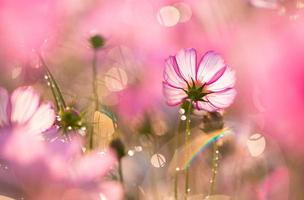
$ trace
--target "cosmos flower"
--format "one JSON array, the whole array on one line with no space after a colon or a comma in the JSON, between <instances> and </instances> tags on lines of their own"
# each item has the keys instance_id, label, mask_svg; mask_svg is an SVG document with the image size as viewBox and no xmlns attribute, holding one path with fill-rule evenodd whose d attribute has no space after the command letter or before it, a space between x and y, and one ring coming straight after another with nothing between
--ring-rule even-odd
<instances>
[{"instance_id":1,"label":"cosmos flower","mask_svg":"<svg viewBox=\"0 0 304 200\"><path fill-rule=\"evenodd\" d=\"M0 193L11 197L31 199L95 199L108 199L117 200L122 198L122 190L119 184L111 181L105 181L104 178L117 162L114 153L109 151L106 153L91 152L84 154L82 149L83 145L82 138L73 136L69 142L62 140L58 140L51 142L42 139L46 130L50 131L55 119L55 113L50 103L39 104L39 96L32 87L18 87L10 97L6 90L0 87L0 189Z\"/></svg>"},{"instance_id":2,"label":"cosmos flower","mask_svg":"<svg viewBox=\"0 0 304 200\"><path fill-rule=\"evenodd\" d=\"M30 199L65 199L69 200L94 199L102 199L117 200L122 199L122 189L119 183L105 179L109 172L115 166L116 162L115 154L110 151L103 153L95 152L83 153L82 150L83 143L80 137L73 137L70 142L59 141L51 143L31 137L31 133L20 129L1 129L0 134L0 193L10 197Z\"/></svg>"},{"instance_id":3,"label":"cosmos flower","mask_svg":"<svg viewBox=\"0 0 304 200\"><path fill-rule=\"evenodd\" d=\"M178 52L176 56L171 56L166 60L166 64L164 72L164 80L163 82L164 94L167 100L168 105L174 106L182 103L185 101L190 101L193 103L193 107L200 110L213 111L217 111L229 107L232 103L236 94L236 90L234 89L235 81L235 74L224 62L224 61L217 53L210 51L205 54L199 62L197 62L197 55L195 49L183 49Z\"/></svg>"},{"instance_id":4,"label":"cosmos flower","mask_svg":"<svg viewBox=\"0 0 304 200\"><path fill-rule=\"evenodd\" d=\"M52 107L52 103L46 103L40 104L40 100L39 95L32 87L28 86L25 86L15 89L9 98L8 92L5 89L0 87L0 128L6 128L19 129L21 128L29 132L33 135L42 136L40 133L44 132L52 126L55 120L55 112Z\"/></svg>"}]
</instances>

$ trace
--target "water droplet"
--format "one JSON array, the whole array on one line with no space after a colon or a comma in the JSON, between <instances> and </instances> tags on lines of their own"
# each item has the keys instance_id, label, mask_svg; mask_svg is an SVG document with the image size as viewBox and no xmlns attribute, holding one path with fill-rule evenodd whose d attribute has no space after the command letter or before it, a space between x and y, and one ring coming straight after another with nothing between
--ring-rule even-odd
<instances>
[{"instance_id":1,"label":"water droplet","mask_svg":"<svg viewBox=\"0 0 304 200\"><path fill-rule=\"evenodd\" d=\"M180 119L183 121L184 121L188 118L184 115L182 115Z\"/></svg>"},{"instance_id":2,"label":"water droplet","mask_svg":"<svg viewBox=\"0 0 304 200\"><path fill-rule=\"evenodd\" d=\"M129 150L128 153L129 156L132 156L136 153L132 150Z\"/></svg>"},{"instance_id":3,"label":"water droplet","mask_svg":"<svg viewBox=\"0 0 304 200\"><path fill-rule=\"evenodd\" d=\"M179 114L183 115L184 113L185 115L185 109L181 108L179 110Z\"/></svg>"}]
</instances>

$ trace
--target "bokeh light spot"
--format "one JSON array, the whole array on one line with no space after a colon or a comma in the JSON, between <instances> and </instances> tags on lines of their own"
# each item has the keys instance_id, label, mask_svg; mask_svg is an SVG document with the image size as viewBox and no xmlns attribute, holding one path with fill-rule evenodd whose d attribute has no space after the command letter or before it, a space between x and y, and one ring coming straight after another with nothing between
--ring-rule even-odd
<instances>
[{"instance_id":1,"label":"bokeh light spot","mask_svg":"<svg viewBox=\"0 0 304 200\"><path fill-rule=\"evenodd\" d=\"M161 154L154 154L153 156L152 154L151 161L150 159L152 165L157 168L161 168L165 166L166 162L166 161L165 157Z\"/></svg>"},{"instance_id":2,"label":"bokeh light spot","mask_svg":"<svg viewBox=\"0 0 304 200\"><path fill-rule=\"evenodd\" d=\"M122 68L114 67L110 69L109 69L106 74L105 77L105 82L107 89L113 92L117 92L122 90L126 87L128 80L127 73Z\"/></svg>"},{"instance_id":3,"label":"bokeh light spot","mask_svg":"<svg viewBox=\"0 0 304 200\"><path fill-rule=\"evenodd\" d=\"M250 155L254 157L257 157L263 153L266 147L266 141L264 137L260 134L257 133L250 136L247 141L247 145Z\"/></svg>"},{"instance_id":4,"label":"bokeh light spot","mask_svg":"<svg viewBox=\"0 0 304 200\"><path fill-rule=\"evenodd\" d=\"M160 9L157 14L157 19L159 23L160 24L167 27L171 27L175 25L179 22L180 18L180 13L178 9L176 7L172 6L165 6L161 8Z\"/></svg>"},{"instance_id":5,"label":"bokeh light spot","mask_svg":"<svg viewBox=\"0 0 304 200\"><path fill-rule=\"evenodd\" d=\"M178 3L174 4L174 7L178 9L180 14L180 17L179 22L182 22L180 23L186 22L190 20L192 16L192 12L191 7L187 4L183 2Z\"/></svg>"}]
</instances>

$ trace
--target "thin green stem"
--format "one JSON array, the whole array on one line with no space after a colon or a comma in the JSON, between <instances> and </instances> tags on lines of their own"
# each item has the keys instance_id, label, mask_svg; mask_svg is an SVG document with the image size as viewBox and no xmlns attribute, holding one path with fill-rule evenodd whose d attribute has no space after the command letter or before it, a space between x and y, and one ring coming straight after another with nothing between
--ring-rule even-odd
<instances>
[{"instance_id":1,"label":"thin green stem","mask_svg":"<svg viewBox=\"0 0 304 200\"><path fill-rule=\"evenodd\" d=\"M174 184L173 182L174 186L173 186L174 188L174 196L175 200L178 200L178 176L179 168L177 169L176 167L174 177ZM175 154L173 155L177 155L177 149L179 145L179 134L180 136L182 125L180 117L178 123L177 135L175 137ZM178 167L180 166L175 166ZM183 109L182 107L181 109Z\"/></svg>"},{"instance_id":2,"label":"thin green stem","mask_svg":"<svg viewBox=\"0 0 304 200\"><path fill-rule=\"evenodd\" d=\"M185 148L187 149L186 156L188 157L190 156L189 147L189 142L191 133L190 128L190 116L192 108L192 101L190 101L188 108L186 112L187 112L186 117L186 123L185 140ZM189 170L190 166L186 166L185 173L185 195L184 199L187 199L188 195L190 191L189 184L190 171Z\"/></svg>"},{"instance_id":3,"label":"thin green stem","mask_svg":"<svg viewBox=\"0 0 304 200\"><path fill-rule=\"evenodd\" d=\"M97 76L97 50L94 50L94 52L92 62L92 89L94 104L94 111L97 111L99 108L99 100L98 93ZM92 149L93 149L94 132L94 128L92 126L92 130L90 131L89 140L89 148Z\"/></svg>"},{"instance_id":4,"label":"thin green stem","mask_svg":"<svg viewBox=\"0 0 304 200\"><path fill-rule=\"evenodd\" d=\"M218 145L215 142L213 145L212 165L212 173L210 181L210 186L208 196L212 195L213 193L214 195L216 181L217 173L218 173L219 155Z\"/></svg>"},{"instance_id":5,"label":"thin green stem","mask_svg":"<svg viewBox=\"0 0 304 200\"><path fill-rule=\"evenodd\" d=\"M121 158L119 158L118 165L118 171L120 179L120 181L123 185L123 179L122 166L122 162Z\"/></svg>"},{"instance_id":6,"label":"thin green stem","mask_svg":"<svg viewBox=\"0 0 304 200\"><path fill-rule=\"evenodd\" d=\"M98 110L99 106L98 88L97 79L97 50L94 50L93 58L92 63L92 86L93 94L94 104L95 110Z\"/></svg>"}]
</instances>

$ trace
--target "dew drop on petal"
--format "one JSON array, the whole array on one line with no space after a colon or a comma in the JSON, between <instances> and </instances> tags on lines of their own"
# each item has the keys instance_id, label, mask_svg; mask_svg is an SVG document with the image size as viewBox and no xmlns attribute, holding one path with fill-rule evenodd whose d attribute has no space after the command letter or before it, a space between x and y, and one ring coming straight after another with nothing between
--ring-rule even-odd
<instances>
[{"instance_id":1,"label":"dew drop on petal","mask_svg":"<svg viewBox=\"0 0 304 200\"><path fill-rule=\"evenodd\" d=\"M163 6L165 7L161 7L157 14L157 19L160 25L166 26L167 27L171 27L175 25L179 22L180 18L180 13L178 9L176 7L172 6Z\"/></svg>"},{"instance_id":2,"label":"dew drop on petal","mask_svg":"<svg viewBox=\"0 0 304 200\"><path fill-rule=\"evenodd\" d=\"M266 141L264 137L260 134L257 133L250 136L249 137L247 141L247 145L250 155L254 157L257 157L263 153L266 147Z\"/></svg>"},{"instance_id":3,"label":"dew drop on petal","mask_svg":"<svg viewBox=\"0 0 304 200\"><path fill-rule=\"evenodd\" d=\"M159 153L152 155L151 160L150 160L152 165L157 168L160 168L165 166L166 162L166 161L165 157L161 154L157 154Z\"/></svg>"}]
</instances>

